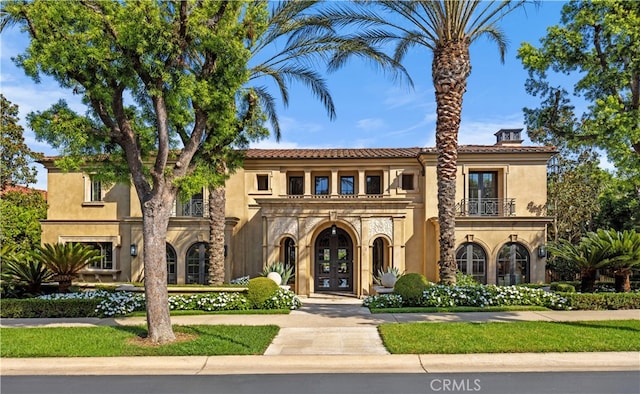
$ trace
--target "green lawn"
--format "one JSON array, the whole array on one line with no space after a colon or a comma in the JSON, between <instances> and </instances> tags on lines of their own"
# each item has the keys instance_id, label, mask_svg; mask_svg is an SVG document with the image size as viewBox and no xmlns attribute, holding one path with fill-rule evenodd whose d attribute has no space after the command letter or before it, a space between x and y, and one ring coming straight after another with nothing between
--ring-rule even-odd
<instances>
[{"instance_id":1,"label":"green lawn","mask_svg":"<svg viewBox=\"0 0 640 394\"><path fill-rule=\"evenodd\" d=\"M146 330L143 326L73 327L33 328L0 328L0 357L95 357L118 356L185 356L208 355L262 355L280 329L276 325L254 326L222 325L193 325L191 326L174 326L174 332L188 334L194 337L190 340L152 347L136 344L134 340L146 334Z\"/></svg>"},{"instance_id":2,"label":"green lawn","mask_svg":"<svg viewBox=\"0 0 640 394\"><path fill-rule=\"evenodd\" d=\"M614 321L548 322L465 323L422 323L384 324L379 327L383 342L389 351L394 354L456 354L479 353L564 352L627 351L640 351L640 320L619 320Z\"/></svg>"}]
</instances>

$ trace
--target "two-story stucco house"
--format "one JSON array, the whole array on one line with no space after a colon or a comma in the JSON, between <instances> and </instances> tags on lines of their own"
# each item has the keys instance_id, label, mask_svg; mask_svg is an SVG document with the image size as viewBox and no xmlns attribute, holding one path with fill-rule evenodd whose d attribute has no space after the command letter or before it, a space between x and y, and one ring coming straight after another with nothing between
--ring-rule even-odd
<instances>
[{"instance_id":1,"label":"two-story stucco house","mask_svg":"<svg viewBox=\"0 0 640 394\"><path fill-rule=\"evenodd\" d=\"M400 271L424 273L430 281L437 281L438 241L436 167L437 153L434 148L358 149L249 149L243 166L226 183L226 277L257 276L265 264L281 261L294 269L293 290L302 295L324 292L342 292L360 296L371 294L374 275L382 268L397 267ZM504 129L496 133L498 142L494 145L460 146L458 160L456 234L458 268L484 284L509 284L544 281L546 226L552 218L545 216L547 160L556 152L552 147L521 146L520 130ZM83 272L83 279L93 281L134 281L143 278L141 211L133 186L119 184L107 187L91 180L91 174L79 172L64 173L54 165L54 157L42 160L48 171L49 215L42 223L43 243L68 242L90 243L103 251L103 259ZM207 195L205 190L188 201L176 201L175 213L169 224L166 249L170 283L206 283L208 224L206 208Z\"/></svg>"}]
</instances>

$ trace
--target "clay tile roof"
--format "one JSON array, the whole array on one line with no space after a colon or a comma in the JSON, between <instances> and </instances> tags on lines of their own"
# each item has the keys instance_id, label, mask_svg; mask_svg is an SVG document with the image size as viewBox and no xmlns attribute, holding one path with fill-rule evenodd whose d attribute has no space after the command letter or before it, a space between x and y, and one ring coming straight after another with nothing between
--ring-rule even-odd
<instances>
[{"instance_id":1,"label":"clay tile roof","mask_svg":"<svg viewBox=\"0 0 640 394\"><path fill-rule=\"evenodd\" d=\"M550 146L531 146L509 145L458 145L458 153L553 153L557 152L556 147ZM424 148L420 151L423 153L437 153L437 149L432 147L428 148Z\"/></svg>"},{"instance_id":2,"label":"clay tile roof","mask_svg":"<svg viewBox=\"0 0 640 394\"><path fill-rule=\"evenodd\" d=\"M413 148L363 148L359 149L355 148L343 148L311 149L250 149L246 151L246 158L249 159L350 159L373 158L416 158L420 151L420 148L415 147Z\"/></svg>"}]
</instances>

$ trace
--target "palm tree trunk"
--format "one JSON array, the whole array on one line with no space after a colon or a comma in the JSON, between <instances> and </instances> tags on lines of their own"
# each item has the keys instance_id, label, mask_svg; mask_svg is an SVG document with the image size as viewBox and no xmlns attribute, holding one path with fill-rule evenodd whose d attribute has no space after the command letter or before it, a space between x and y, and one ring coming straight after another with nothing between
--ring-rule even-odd
<instances>
[{"instance_id":1,"label":"palm tree trunk","mask_svg":"<svg viewBox=\"0 0 640 394\"><path fill-rule=\"evenodd\" d=\"M586 293L592 293L595 287L596 275L597 270L593 269L585 270L581 273L581 292Z\"/></svg>"},{"instance_id":2,"label":"palm tree trunk","mask_svg":"<svg viewBox=\"0 0 640 394\"><path fill-rule=\"evenodd\" d=\"M224 282L225 272L224 260L225 258L224 253L225 237L224 239L225 221L225 208L226 198L224 186L213 188L209 188L209 215L210 233L209 256L209 284L214 285L220 285Z\"/></svg>"},{"instance_id":3,"label":"palm tree trunk","mask_svg":"<svg viewBox=\"0 0 640 394\"><path fill-rule=\"evenodd\" d=\"M615 292L630 292L631 290L630 282L631 270L625 269L621 269L614 272L615 286Z\"/></svg>"},{"instance_id":4,"label":"palm tree trunk","mask_svg":"<svg viewBox=\"0 0 640 394\"><path fill-rule=\"evenodd\" d=\"M458 132L460 125L463 96L466 90L466 82L471 70L469 54L469 40L449 42L435 49L432 67L432 71L437 105L436 146L438 152L437 167L438 191L438 211L440 255L440 282L444 284L455 285L457 266L455 258L455 210L458 137Z\"/></svg>"}]
</instances>

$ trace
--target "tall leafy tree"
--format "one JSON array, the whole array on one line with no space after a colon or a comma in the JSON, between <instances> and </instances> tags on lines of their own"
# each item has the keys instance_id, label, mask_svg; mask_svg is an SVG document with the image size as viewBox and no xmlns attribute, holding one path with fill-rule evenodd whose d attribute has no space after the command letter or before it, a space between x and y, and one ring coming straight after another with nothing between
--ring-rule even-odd
<instances>
[{"instance_id":1,"label":"tall leafy tree","mask_svg":"<svg viewBox=\"0 0 640 394\"><path fill-rule=\"evenodd\" d=\"M30 123L41 139L47 140L67 157L58 164L66 168L82 165L87 154L109 153L96 170L106 178L131 179L142 207L143 223L145 286L149 340L158 343L173 341L175 337L171 325L168 304L165 244L168 221L181 183L197 173L199 181L206 182L207 168L196 158L197 154L211 152L217 141L234 139L228 135L245 129L237 127L239 117L235 103L237 92L248 80L247 62L250 55L245 43L264 32L267 4L259 2L221 1L188 2L184 1L112 2L97 1L35 2L10 1L2 3L2 28L17 23L29 34L30 43L25 53L16 58L17 64L36 80L40 74L52 76L61 86L81 95L90 110L89 116L80 116L61 103L46 111L31 116Z\"/></svg>"},{"instance_id":2,"label":"tall leafy tree","mask_svg":"<svg viewBox=\"0 0 640 394\"><path fill-rule=\"evenodd\" d=\"M571 146L598 147L606 151L609 159L616 167L620 176L633 184L637 194L640 198L640 3L635 1L604 0L600 1L571 1L563 7L560 24L549 27L538 48L529 43L521 44L518 55L529 75L526 85L528 93L541 98L540 107L524 110L528 115L527 125L535 124L538 132L547 133L564 140ZM584 110L577 110L576 98L585 101ZM574 86L567 86L568 81L575 81Z\"/></svg>"},{"instance_id":3,"label":"tall leafy tree","mask_svg":"<svg viewBox=\"0 0 640 394\"><path fill-rule=\"evenodd\" d=\"M41 229L40 220L46 219L47 211L47 204L43 193L38 191L25 189L20 191L9 191L1 193L0 204L0 244L5 245L11 245L17 253L25 253L33 250L41 244Z\"/></svg>"},{"instance_id":4,"label":"tall leafy tree","mask_svg":"<svg viewBox=\"0 0 640 394\"><path fill-rule=\"evenodd\" d=\"M364 2L355 8L344 6L329 13L332 19L360 27L357 37L365 41L383 45L390 44L395 46L394 59L401 61L412 47L423 47L432 53L432 75L437 107L436 133L438 193L438 210L440 257L440 282L455 285L457 268L455 256L455 204L458 138L463 101L467 80L471 72L471 63L469 51L471 44L483 36L495 42L498 47L500 57L503 61L507 45L505 36L497 24L504 16L523 5L526 1L511 1L489 2L473 0L455 1L441 0L437 1L425 0L421 1L386 1Z\"/></svg>"},{"instance_id":5,"label":"tall leafy tree","mask_svg":"<svg viewBox=\"0 0 640 394\"><path fill-rule=\"evenodd\" d=\"M4 95L0 94L0 110L1 114L0 125L1 134L0 145L0 159L3 163L0 167L0 190L5 190L7 186L24 185L35 184L37 172L35 168L31 163L41 155L31 151L25 143L23 134L24 130L18 123L18 106L6 99Z\"/></svg>"}]
</instances>

